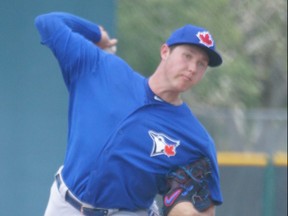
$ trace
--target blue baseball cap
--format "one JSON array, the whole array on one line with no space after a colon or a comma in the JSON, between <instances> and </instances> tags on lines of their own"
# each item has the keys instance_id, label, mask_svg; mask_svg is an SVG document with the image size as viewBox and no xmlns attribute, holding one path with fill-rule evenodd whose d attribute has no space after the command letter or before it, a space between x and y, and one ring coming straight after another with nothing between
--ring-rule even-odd
<instances>
[{"instance_id":1,"label":"blue baseball cap","mask_svg":"<svg viewBox=\"0 0 288 216\"><path fill-rule=\"evenodd\" d=\"M220 54L216 51L215 43L213 39L211 34L205 29L204 28L188 24L176 30L175 30L167 40L166 43L169 47L173 45L188 44L194 45L204 49L208 55L209 59L209 61L208 65L212 67L214 67L218 66L222 64L222 58Z\"/></svg>"}]
</instances>

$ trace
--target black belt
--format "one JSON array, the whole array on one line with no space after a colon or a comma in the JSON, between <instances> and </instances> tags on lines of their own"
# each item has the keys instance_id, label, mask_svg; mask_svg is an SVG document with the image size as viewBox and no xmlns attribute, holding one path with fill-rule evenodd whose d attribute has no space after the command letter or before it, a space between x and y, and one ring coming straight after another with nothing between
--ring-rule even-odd
<instances>
[{"instance_id":1,"label":"black belt","mask_svg":"<svg viewBox=\"0 0 288 216\"><path fill-rule=\"evenodd\" d=\"M108 210L106 209L99 209L86 207L72 196L68 190L65 195L65 200L71 205L82 213L83 215L88 216L107 216L108 214ZM60 174L57 174L55 178L56 178L56 181L58 189L59 190L61 184L63 183L60 177Z\"/></svg>"}]
</instances>

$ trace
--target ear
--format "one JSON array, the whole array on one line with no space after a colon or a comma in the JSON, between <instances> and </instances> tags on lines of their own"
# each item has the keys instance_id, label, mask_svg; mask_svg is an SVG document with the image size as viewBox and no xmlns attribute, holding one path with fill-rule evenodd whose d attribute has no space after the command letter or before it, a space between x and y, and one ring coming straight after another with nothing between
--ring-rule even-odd
<instances>
[{"instance_id":1,"label":"ear","mask_svg":"<svg viewBox=\"0 0 288 216\"><path fill-rule=\"evenodd\" d=\"M163 44L160 49L160 53L161 57L162 60L166 60L170 53L170 49L168 45L167 44Z\"/></svg>"}]
</instances>

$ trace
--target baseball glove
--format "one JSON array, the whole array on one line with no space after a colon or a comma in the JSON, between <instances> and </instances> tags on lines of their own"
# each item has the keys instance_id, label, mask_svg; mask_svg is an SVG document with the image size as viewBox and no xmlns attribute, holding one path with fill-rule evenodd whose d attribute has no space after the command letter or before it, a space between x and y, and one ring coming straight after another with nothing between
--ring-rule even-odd
<instances>
[{"instance_id":1,"label":"baseball glove","mask_svg":"<svg viewBox=\"0 0 288 216\"><path fill-rule=\"evenodd\" d=\"M181 202L188 201L192 203L197 210L201 212L205 210L212 204L212 200L210 198L210 192L208 186L208 179L211 174L211 167L210 162L208 158L202 158L186 166L181 166L174 170L170 171L167 175L167 179L168 187L170 188L166 195L163 196L163 215L166 216L170 211L176 204Z\"/></svg>"}]
</instances>

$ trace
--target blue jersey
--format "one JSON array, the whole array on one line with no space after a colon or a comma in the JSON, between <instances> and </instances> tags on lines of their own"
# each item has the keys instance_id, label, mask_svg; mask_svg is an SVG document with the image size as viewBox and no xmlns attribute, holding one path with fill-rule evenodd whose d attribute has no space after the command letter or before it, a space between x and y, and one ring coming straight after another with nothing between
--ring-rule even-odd
<instances>
[{"instance_id":1,"label":"blue jersey","mask_svg":"<svg viewBox=\"0 0 288 216\"><path fill-rule=\"evenodd\" d=\"M41 41L51 49L58 60L69 95L69 116L67 148L62 175L65 182L73 194L79 199L96 207L107 208L117 208L131 210L148 209L156 195L162 191L165 174L172 168L190 163L204 156L208 157L212 164L212 177L208 180L212 198L216 204L222 203L222 196L220 190L219 175L215 147L212 139L185 103L178 106L167 103L153 93L148 84L148 79L136 72L124 61L116 55L109 54L94 45L102 37L98 26L84 19L65 13L51 13L37 17L35 22L41 36Z\"/></svg>"}]
</instances>

